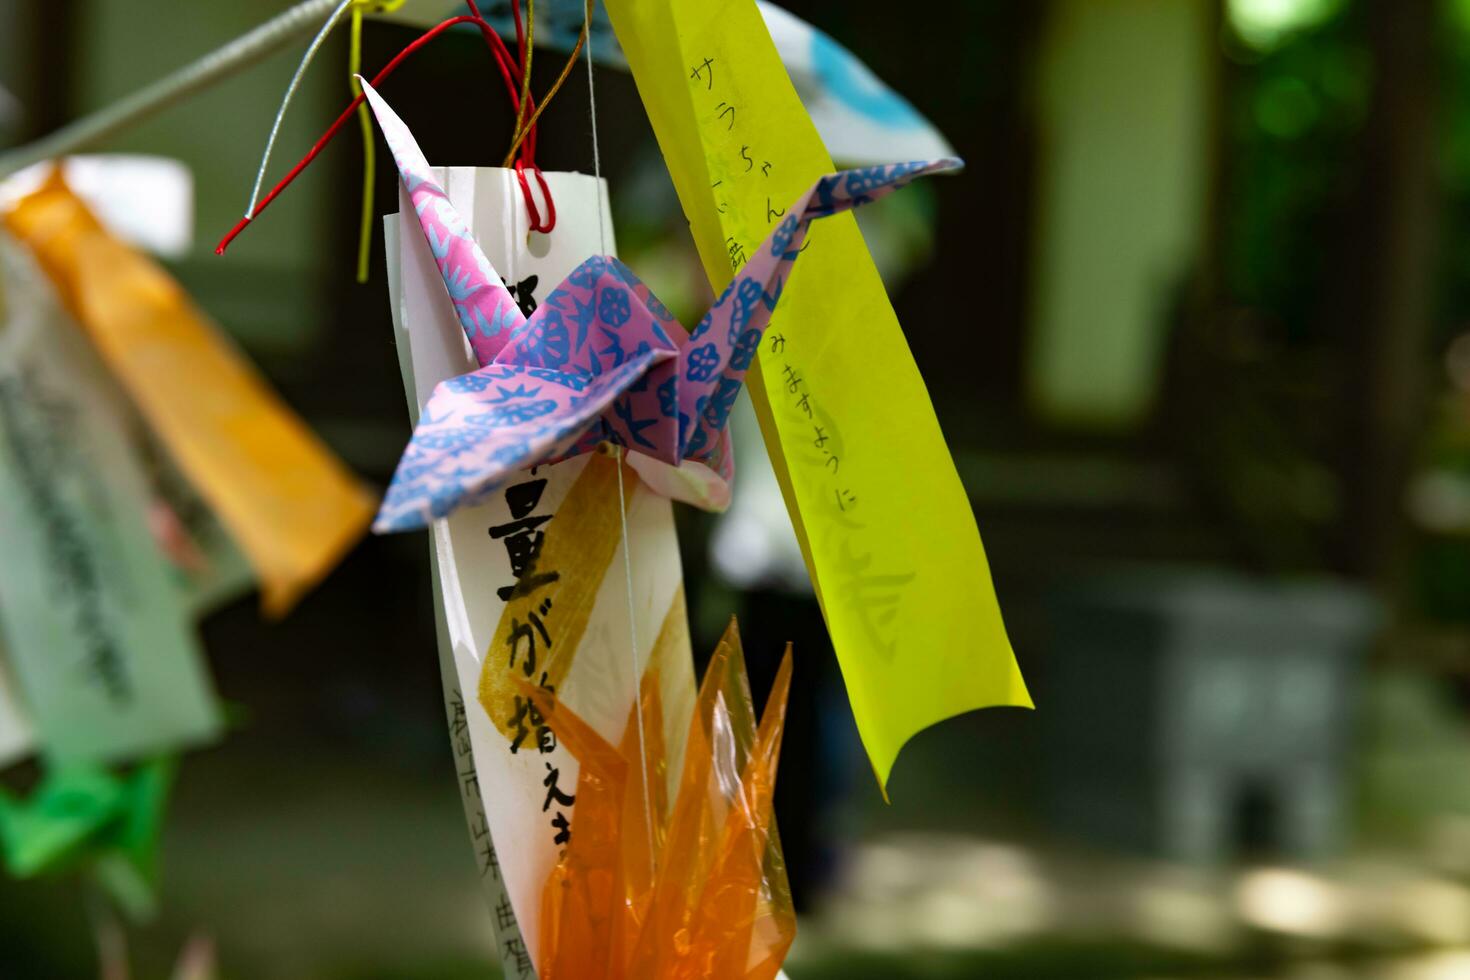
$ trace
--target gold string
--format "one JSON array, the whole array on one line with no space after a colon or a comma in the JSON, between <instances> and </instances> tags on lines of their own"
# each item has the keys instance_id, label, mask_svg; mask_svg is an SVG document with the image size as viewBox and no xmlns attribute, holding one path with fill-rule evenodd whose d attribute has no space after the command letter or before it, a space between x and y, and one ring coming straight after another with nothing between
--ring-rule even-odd
<instances>
[{"instance_id":1,"label":"gold string","mask_svg":"<svg viewBox=\"0 0 1470 980\"><path fill-rule=\"evenodd\" d=\"M577 58L588 39L594 0L587 0L585 7L584 20L578 40L560 74L534 111L522 126L519 118L511 147L502 162L503 167L510 167L518 149L564 83L575 65ZM529 84L529 65L530 57L528 49L527 61L528 65L524 80L525 84ZM525 108L526 101L524 95L521 104L522 112ZM530 35L528 26L528 45Z\"/></svg>"},{"instance_id":2,"label":"gold string","mask_svg":"<svg viewBox=\"0 0 1470 980\"><path fill-rule=\"evenodd\" d=\"M534 45L534 25L535 17L534 0L525 0L526 6L525 32L522 71L523 75L512 147L501 166L508 167L528 128L526 124L526 116L530 94L532 64ZM518 6L522 0L511 0Z\"/></svg>"}]
</instances>

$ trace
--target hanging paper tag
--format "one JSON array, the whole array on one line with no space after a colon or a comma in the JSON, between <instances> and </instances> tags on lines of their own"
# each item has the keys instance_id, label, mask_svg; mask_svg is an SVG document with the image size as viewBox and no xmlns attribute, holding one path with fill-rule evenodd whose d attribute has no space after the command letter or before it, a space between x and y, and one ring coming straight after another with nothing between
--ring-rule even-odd
<instances>
[{"instance_id":1,"label":"hanging paper tag","mask_svg":"<svg viewBox=\"0 0 1470 980\"><path fill-rule=\"evenodd\" d=\"M917 368L853 217L839 214L812 228L807 254L789 280L751 373L751 395L844 676L858 728L881 786L885 784L899 750L916 732L944 718L985 705L1031 705L1005 632L975 521ZM753 0L607 0L607 8L644 102L711 283L721 290L782 214L781 206L834 166L779 57Z\"/></svg>"},{"instance_id":2,"label":"hanging paper tag","mask_svg":"<svg viewBox=\"0 0 1470 980\"><path fill-rule=\"evenodd\" d=\"M507 976L531 976L540 935L541 893L572 827L578 767L516 686L516 677L547 687L609 739L619 739L633 701L636 669L657 665L663 694L665 741L681 748L695 694L679 557L670 502L643 487L631 466L622 469L633 584L630 604L619 516L618 461L595 453L527 472L482 506L460 509L432 528L444 630L460 691L468 695L464 724L469 753L456 737L456 757L473 761L481 807L498 850L498 866L490 867L502 879L525 941L498 935ZM508 169L451 168L438 172L448 194L525 310L591 254L612 253L612 228L593 178L575 174L546 174L560 217L552 236L528 236L519 183ZM409 199L401 193L398 237L405 383L421 409L436 383L477 367ZM452 722L458 722L456 694L447 687ZM677 757L670 763L670 780L678 779Z\"/></svg>"},{"instance_id":3,"label":"hanging paper tag","mask_svg":"<svg viewBox=\"0 0 1470 980\"><path fill-rule=\"evenodd\" d=\"M217 733L219 718L178 581L149 531L146 482L130 452L115 389L78 328L65 314L33 259L7 241L0 241L0 255L9 316L0 332L0 549L0 623L45 754L62 761L115 761L205 741Z\"/></svg>"},{"instance_id":4,"label":"hanging paper tag","mask_svg":"<svg viewBox=\"0 0 1470 980\"><path fill-rule=\"evenodd\" d=\"M519 929L499 865L481 793L470 729L473 700L466 702L449 636L436 546L432 537L428 540L436 641L446 718L460 798L472 844L483 895L492 916L492 933L504 975L512 978L522 974L520 964L529 959L529 951ZM401 283L399 217L396 212L383 218L388 287L396 347L411 420L415 422L420 414L409 338L405 324L405 304Z\"/></svg>"},{"instance_id":5,"label":"hanging paper tag","mask_svg":"<svg viewBox=\"0 0 1470 980\"><path fill-rule=\"evenodd\" d=\"M370 498L342 465L276 397L254 370L189 301L178 285L158 266L111 235L55 175L44 187L19 202L5 217L5 226L35 252L70 310L82 323L101 357L250 560L261 582L263 608L271 615L283 614L305 590L322 577L361 534L375 509Z\"/></svg>"}]
</instances>

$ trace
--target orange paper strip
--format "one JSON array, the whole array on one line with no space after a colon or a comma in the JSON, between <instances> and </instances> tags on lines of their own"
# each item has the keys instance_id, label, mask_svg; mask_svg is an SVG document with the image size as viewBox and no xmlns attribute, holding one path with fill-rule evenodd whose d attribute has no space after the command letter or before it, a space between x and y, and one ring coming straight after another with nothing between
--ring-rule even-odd
<instances>
[{"instance_id":1,"label":"orange paper strip","mask_svg":"<svg viewBox=\"0 0 1470 980\"><path fill-rule=\"evenodd\" d=\"M324 575L363 532L376 509L372 496L279 398L225 336L197 310L175 281L153 261L113 237L55 173L41 189L20 201L4 218L5 228L33 251L74 316L82 323L96 349L186 475L213 510L257 571L265 613L279 616Z\"/></svg>"}]
</instances>

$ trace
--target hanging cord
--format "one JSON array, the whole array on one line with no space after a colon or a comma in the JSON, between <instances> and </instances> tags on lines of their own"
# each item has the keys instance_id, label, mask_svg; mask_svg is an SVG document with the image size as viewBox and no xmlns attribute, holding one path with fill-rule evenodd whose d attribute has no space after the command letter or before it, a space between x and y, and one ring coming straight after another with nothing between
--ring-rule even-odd
<instances>
[{"instance_id":1,"label":"hanging cord","mask_svg":"<svg viewBox=\"0 0 1470 980\"><path fill-rule=\"evenodd\" d=\"M517 149L522 141L530 97L531 71L534 48L534 23L535 19L534 0L526 0L526 14L524 26L520 14L520 0L512 0L512 7L517 36L517 42L522 68L522 88L511 150L506 154L501 167L509 167Z\"/></svg>"},{"instance_id":2,"label":"hanging cord","mask_svg":"<svg viewBox=\"0 0 1470 980\"><path fill-rule=\"evenodd\" d=\"M535 163L536 138L534 128L528 140L525 135L527 114L533 104L530 88L532 63L534 48L534 0L526 0L527 9L524 21L521 15L521 0L512 0L511 11L516 34L517 50L522 68L522 88L511 146L501 163L501 167L510 167L514 159L514 168L528 213L528 237L531 232L549 233L556 225L555 205L543 175ZM547 218L543 221L524 171L529 165L536 178L547 205ZM516 159L517 149L521 149L520 158Z\"/></svg>"},{"instance_id":3,"label":"hanging cord","mask_svg":"<svg viewBox=\"0 0 1470 980\"><path fill-rule=\"evenodd\" d=\"M360 218L357 277L359 282L366 282L371 249L373 212L372 197L376 166L376 148L370 113L362 97L362 90L356 79L361 66L361 30L363 9L371 7L378 11L392 11L402 6L405 0L343 0L317 34L299 65L280 106L257 174L250 202L244 217L254 220L260 188L282 120L305 72L320 46L348 6L353 8L351 41L349 55L351 83L363 136L364 160L364 176ZM498 34L485 23L480 26L500 69L513 103L517 97L513 61ZM477 5L471 0L467 1L473 17L483 20Z\"/></svg>"},{"instance_id":4,"label":"hanging cord","mask_svg":"<svg viewBox=\"0 0 1470 980\"><path fill-rule=\"evenodd\" d=\"M330 32L349 6L353 6L356 0L343 0L330 14L309 45L286 90L272 125L253 186L251 196L245 212L245 217L253 217L266 170L285 114L298 89L305 72Z\"/></svg>"},{"instance_id":5,"label":"hanging cord","mask_svg":"<svg viewBox=\"0 0 1470 980\"><path fill-rule=\"evenodd\" d=\"M600 254L607 254L607 246L603 213L605 202L600 160L600 148L597 123L598 116L595 92L594 69L591 46L589 43L586 47L586 62L588 77L589 109L592 143L595 184L597 192L597 212ZM586 17L582 37L583 42L587 38L594 0L588 0Z\"/></svg>"},{"instance_id":6,"label":"hanging cord","mask_svg":"<svg viewBox=\"0 0 1470 980\"><path fill-rule=\"evenodd\" d=\"M513 67L513 82L509 88L510 101L519 121L522 105L522 97L515 87L522 84L524 73L521 69L523 56L513 56L500 36L484 19L475 0L466 0L466 4L473 14L481 19L480 29L486 40L498 53L497 57L502 58L506 64ZM534 131L530 140L530 158L534 158L535 140ZM517 49L520 50L520 36L518 27Z\"/></svg>"},{"instance_id":7,"label":"hanging cord","mask_svg":"<svg viewBox=\"0 0 1470 980\"><path fill-rule=\"evenodd\" d=\"M541 170L533 162L530 167L540 186L547 206L548 216L544 223L536 206L535 201L525 174L526 165L524 161L520 160L515 162L514 171L519 182L529 215L528 232L548 233L554 229L556 222L556 214L555 205L548 185Z\"/></svg>"},{"instance_id":8,"label":"hanging cord","mask_svg":"<svg viewBox=\"0 0 1470 980\"><path fill-rule=\"evenodd\" d=\"M639 776L645 812L645 825L648 838L651 877L656 877L655 840L647 758L647 751L641 681L629 533L623 471L625 463L626 449L618 446L616 456L621 542L623 552L629 629L632 688L637 728L640 759L640 771Z\"/></svg>"},{"instance_id":9,"label":"hanging cord","mask_svg":"<svg viewBox=\"0 0 1470 980\"><path fill-rule=\"evenodd\" d=\"M301 160L269 191L257 202L253 214L240 219L222 239L216 248L216 254L223 254L236 237L257 218L282 191L320 154L365 101L365 96L359 93ZM369 81L376 87L392 74L408 58L442 33L460 24L475 23L493 33L493 28L481 18L470 15L461 15L447 19L430 29L403 49ZM497 52L497 60L513 98L519 78L513 76L513 65L508 65Z\"/></svg>"},{"instance_id":10,"label":"hanging cord","mask_svg":"<svg viewBox=\"0 0 1470 980\"><path fill-rule=\"evenodd\" d=\"M366 104L362 103L357 108L363 153L363 176L360 209L358 256L356 277L359 284L368 282L373 234L373 197L376 175L376 143L371 114ZM363 94L359 78L361 71L361 42L364 9L371 7L376 12L393 12L402 7L406 0L353 0L349 52L349 89L355 97ZM471 10L478 15L472 3Z\"/></svg>"},{"instance_id":11,"label":"hanging cord","mask_svg":"<svg viewBox=\"0 0 1470 980\"><path fill-rule=\"evenodd\" d=\"M582 29L569 58L558 77L545 95L540 106L536 108L527 121L523 130L518 127L514 142L502 165L507 166L522 142L532 142L537 121L549 102L559 91L570 74L583 47L587 45L589 60L591 52L588 43L590 24L595 0L587 0ZM593 125L595 131L595 119Z\"/></svg>"},{"instance_id":12,"label":"hanging cord","mask_svg":"<svg viewBox=\"0 0 1470 980\"><path fill-rule=\"evenodd\" d=\"M355 79L361 68L361 42L363 11L370 7L378 12L393 11L402 6L405 0L343 0L331 13L308 47L289 84L274 120L253 186L250 201L245 213L246 218L253 218L264 178L286 111L294 98L306 71L324 42L350 6L352 12L349 57L349 77L353 95L360 95L362 90ZM376 149L371 118L364 103L358 109L363 139L364 171L359 230L357 282L367 282L371 252L373 205L372 196L376 166Z\"/></svg>"},{"instance_id":13,"label":"hanging cord","mask_svg":"<svg viewBox=\"0 0 1470 980\"><path fill-rule=\"evenodd\" d=\"M640 753L640 783L642 790L649 850L650 877L655 879L657 864L656 846L647 760L647 749L637 637L635 604L623 469L626 450L619 447L617 458L620 526L627 596L633 695ZM591 45L585 44L588 76L589 105L600 254L606 255L608 251L604 217L605 195L601 169L593 63ZM582 33L578 46L587 40L591 20L593 0L588 0Z\"/></svg>"},{"instance_id":14,"label":"hanging cord","mask_svg":"<svg viewBox=\"0 0 1470 980\"><path fill-rule=\"evenodd\" d=\"M373 197L376 175L376 144L370 111L364 102L357 109L363 154L363 176L360 207L358 252L356 277L359 284L368 282L373 234ZM354 97L363 94L360 82L363 11L370 5L380 12L395 10L403 5L403 0L353 0L349 52L349 89Z\"/></svg>"},{"instance_id":15,"label":"hanging cord","mask_svg":"<svg viewBox=\"0 0 1470 980\"><path fill-rule=\"evenodd\" d=\"M535 98L531 93L531 65L528 52L529 45L526 36L525 25L520 17L520 0L513 0L510 10L516 31L516 54L512 55L503 40L493 30L494 42L506 54L506 58L516 66L516 84L521 86L519 92L510 94L510 103L516 112L516 126L513 130L513 135L519 135L527 111L535 108ZM533 130L521 157L527 165L534 166L537 143ZM475 0L464 0L474 16L481 16L479 5ZM509 159L514 155L512 151L501 166L510 166ZM534 209L529 193L525 205Z\"/></svg>"},{"instance_id":16,"label":"hanging cord","mask_svg":"<svg viewBox=\"0 0 1470 980\"><path fill-rule=\"evenodd\" d=\"M519 113L523 104L519 93L525 86L523 74L494 28L480 13L474 0L466 0L471 14L452 17L431 28L401 51L369 81L376 88L410 56L444 31L460 24L475 24L486 39L499 67L514 109ZM548 233L554 229L556 218L554 202L543 176L531 157L534 153L537 120L568 74L577 54L575 47L567 66L527 121L521 134L522 160L517 171L531 219L531 230ZM365 96L359 93L306 154L254 207L225 234L215 249L221 256L233 241L321 153L356 111L365 105ZM529 166L540 185L547 205L548 217L543 223L523 171ZM590 22L591 6L589 1L586 21ZM588 27L585 21L582 39L586 37Z\"/></svg>"},{"instance_id":17,"label":"hanging cord","mask_svg":"<svg viewBox=\"0 0 1470 980\"><path fill-rule=\"evenodd\" d=\"M529 217L529 231L547 233L554 229L556 221L554 200L542 173L535 163L537 136L535 121L544 106L537 108L530 90L530 73L533 37L526 32L526 23L521 17L519 0L513 0L511 10L516 36L516 44L521 83L520 94L512 93L512 105L516 112L516 121L511 148L502 162L502 167L510 167L518 148L521 154L514 167ZM527 166L531 169L541 187L543 198L546 202L548 217L543 221L525 174ZM534 23L534 4L528 0L527 20ZM480 14L476 0L465 0L476 16ZM531 124L526 124L527 111L535 109ZM544 100L548 101L555 93L555 85ZM497 34L495 43L503 45Z\"/></svg>"},{"instance_id":18,"label":"hanging cord","mask_svg":"<svg viewBox=\"0 0 1470 980\"><path fill-rule=\"evenodd\" d=\"M557 220L554 199L540 169L534 163L535 144L538 120L554 96L559 92L575 65L578 54L585 46L590 54L589 36L594 0L587 0L582 29L567 61L540 105L536 107L523 127L518 126L518 132L503 164L507 166L523 143L531 148L528 154L523 151L522 158L515 163L515 170L530 215L529 230L547 233L554 229ZM529 155L529 164L541 188L548 212L547 220L542 224L525 172Z\"/></svg>"}]
</instances>

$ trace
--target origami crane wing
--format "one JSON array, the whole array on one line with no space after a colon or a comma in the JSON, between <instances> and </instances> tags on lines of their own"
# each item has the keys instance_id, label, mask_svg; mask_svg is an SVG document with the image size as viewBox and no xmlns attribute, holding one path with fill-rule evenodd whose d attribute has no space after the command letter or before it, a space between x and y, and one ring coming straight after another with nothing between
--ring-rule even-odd
<instances>
[{"instance_id":1,"label":"origami crane wing","mask_svg":"<svg viewBox=\"0 0 1470 980\"><path fill-rule=\"evenodd\" d=\"M580 265L526 318L441 188L407 128L366 81L362 86L385 134L458 317L482 368L436 386L395 474L374 527L379 533L417 528L492 494L514 471L590 450L607 440L674 467L686 459L704 463L727 481L732 472L725 425L791 268L801 254L811 221L868 203L925 174L959 169L958 160L925 161L846 171L821 178L795 202L693 331L687 333L629 268L610 256L592 256Z\"/></svg>"},{"instance_id":2,"label":"origami crane wing","mask_svg":"<svg viewBox=\"0 0 1470 980\"><path fill-rule=\"evenodd\" d=\"M569 455L568 451L616 398L669 353L649 351L627 359L623 364L591 380L545 368L497 364L438 384L398 465L374 527L379 533L421 528L459 507L480 503L502 484L505 474Z\"/></svg>"},{"instance_id":3,"label":"origami crane wing","mask_svg":"<svg viewBox=\"0 0 1470 980\"><path fill-rule=\"evenodd\" d=\"M786 277L804 249L811 221L847 211L881 198L923 175L958 170L964 165L957 159L930 160L843 171L822 177L784 212L784 217L746 263L690 335L684 355L678 399L681 423L681 456L698 460L714 451L781 294Z\"/></svg>"}]
</instances>

